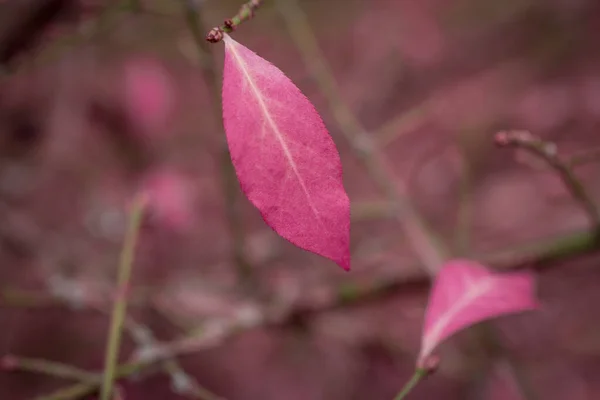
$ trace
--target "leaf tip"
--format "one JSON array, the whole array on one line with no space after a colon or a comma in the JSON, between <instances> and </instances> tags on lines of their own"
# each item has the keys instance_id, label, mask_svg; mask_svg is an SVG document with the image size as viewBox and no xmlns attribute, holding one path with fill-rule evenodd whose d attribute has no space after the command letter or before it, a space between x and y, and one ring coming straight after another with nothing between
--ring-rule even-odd
<instances>
[{"instance_id":1,"label":"leaf tip","mask_svg":"<svg viewBox=\"0 0 600 400\"><path fill-rule=\"evenodd\" d=\"M351 269L350 262L349 260L341 260L343 261L338 261L337 264L346 272L350 272Z\"/></svg>"}]
</instances>

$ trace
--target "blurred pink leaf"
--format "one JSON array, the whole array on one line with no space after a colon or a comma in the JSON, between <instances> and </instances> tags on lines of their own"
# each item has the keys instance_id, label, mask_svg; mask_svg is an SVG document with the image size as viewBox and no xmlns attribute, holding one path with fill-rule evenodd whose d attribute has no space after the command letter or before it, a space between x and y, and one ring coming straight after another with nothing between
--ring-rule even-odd
<instances>
[{"instance_id":1,"label":"blurred pink leaf","mask_svg":"<svg viewBox=\"0 0 600 400\"><path fill-rule=\"evenodd\" d=\"M331 259L347 271L350 267L349 242L350 216L349 199L343 186L341 161L335 145L318 113L310 102L282 71L225 34L225 55L223 93L223 112L224 124L232 160L243 191L251 202L257 207L266 223L280 235L298 247Z\"/></svg>"},{"instance_id":2,"label":"blurred pink leaf","mask_svg":"<svg viewBox=\"0 0 600 400\"><path fill-rule=\"evenodd\" d=\"M166 70L156 61L149 59L136 59L128 63L125 68L125 85L126 107L136 125L140 127L144 132L153 134L164 129L169 115L172 111L174 99L174 88Z\"/></svg>"},{"instance_id":3,"label":"blurred pink leaf","mask_svg":"<svg viewBox=\"0 0 600 400\"><path fill-rule=\"evenodd\" d=\"M189 230L194 219L193 207L190 197L189 185L186 181L179 173L165 169L161 169L147 174L143 182L143 189L147 194L149 198L149 207L158 222L174 230L183 232Z\"/></svg>"},{"instance_id":4,"label":"blurred pink leaf","mask_svg":"<svg viewBox=\"0 0 600 400\"><path fill-rule=\"evenodd\" d=\"M505 314L514 313L535 309L539 306L534 294L534 275L528 272L504 273L494 273L479 263L468 260L453 260L446 263L439 273L434 283L425 317L425 323L419 359L421 361L430 356L435 347L452 335L461 330L484 320L501 316Z\"/></svg>"}]
</instances>

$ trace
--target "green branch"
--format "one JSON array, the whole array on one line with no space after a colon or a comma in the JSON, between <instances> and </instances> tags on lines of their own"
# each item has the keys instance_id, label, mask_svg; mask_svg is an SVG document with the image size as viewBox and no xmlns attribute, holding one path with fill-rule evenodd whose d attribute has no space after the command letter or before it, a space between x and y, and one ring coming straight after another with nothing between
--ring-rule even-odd
<instances>
[{"instance_id":1,"label":"green branch","mask_svg":"<svg viewBox=\"0 0 600 400\"><path fill-rule=\"evenodd\" d=\"M132 206L130 220L128 230L125 237L119 265L116 297L111 319L111 323L107 347L105 357L105 363L100 400L110 400L112 395L113 385L115 378L123 326L125 321L128 296L129 285L137 241L142 221L143 213L146 202L145 196L140 195L135 198Z\"/></svg>"}]
</instances>

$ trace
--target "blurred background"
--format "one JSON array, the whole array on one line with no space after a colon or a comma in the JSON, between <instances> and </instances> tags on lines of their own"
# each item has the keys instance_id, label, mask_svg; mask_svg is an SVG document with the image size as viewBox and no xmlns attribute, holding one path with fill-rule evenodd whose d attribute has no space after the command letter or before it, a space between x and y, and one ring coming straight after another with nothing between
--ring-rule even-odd
<instances>
[{"instance_id":1,"label":"blurred background","mask_svg":"<svg viewBox=\"0 0 600 400\"><path fill-rule=\"evenodd\" d=\"M588 214L568 192L557 173L528 152L494 146L494 136L499 130L524 129L555 145L593 199L600 198L600 103L600 3L594 0L266 0L253 19L239 27L232 37L282 69L317 106L341 153L346 188L352 203L352 272L346 273L331 262L298 249L274 234L240 192L224 143L219 101L224 45L204 42L206 32L237 13L242 0L155 0L132 1L0 0L0 291L0 352L3 357L0 385L0 399L94 399L97 377L77 372L60 378L54 364L37 372L20 371L30 359L55 361L97 373L102 369L119 259L131 197L143 190L151 195L132 277L121 356L122 368L118 387L123 399L335 400L392 399L411 374L418 351L430 280L414 226L425 225L449 255L474 258L498 267L530 266L539 271L540 312L504 317L491 324L463 332L440 347L441 367L410 395L410 399L577 400L600 399L600 271ZM56 393L75 384L88 390ZM409 213L398 211L409 198Z\"/></svg>"}]
</instances>

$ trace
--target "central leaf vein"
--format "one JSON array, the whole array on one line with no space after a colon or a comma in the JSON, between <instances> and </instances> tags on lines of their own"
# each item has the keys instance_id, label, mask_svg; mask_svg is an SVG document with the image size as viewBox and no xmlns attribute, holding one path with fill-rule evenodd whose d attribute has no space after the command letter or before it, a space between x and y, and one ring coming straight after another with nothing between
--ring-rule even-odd
<instances>
[{"instance_id":1,"label":"central leaf vein","mask_svg":"<svg viewBox=\"0 0 600 400\"><path fill-rule=\"evenodd\" d=\"M321 218L320 213L313 203L310 193L301 175L288 145L285 139L273 117L261 92L248 69L245 63L236 50L235 45L228 41L226 42L236 62L243 74L258 104L265 119L273 132L275 137L280 145L287 160L292 170L297 178L302 190L306 197L310 207L320 224L323 225Z\"/></svg>"}]
</instances>

